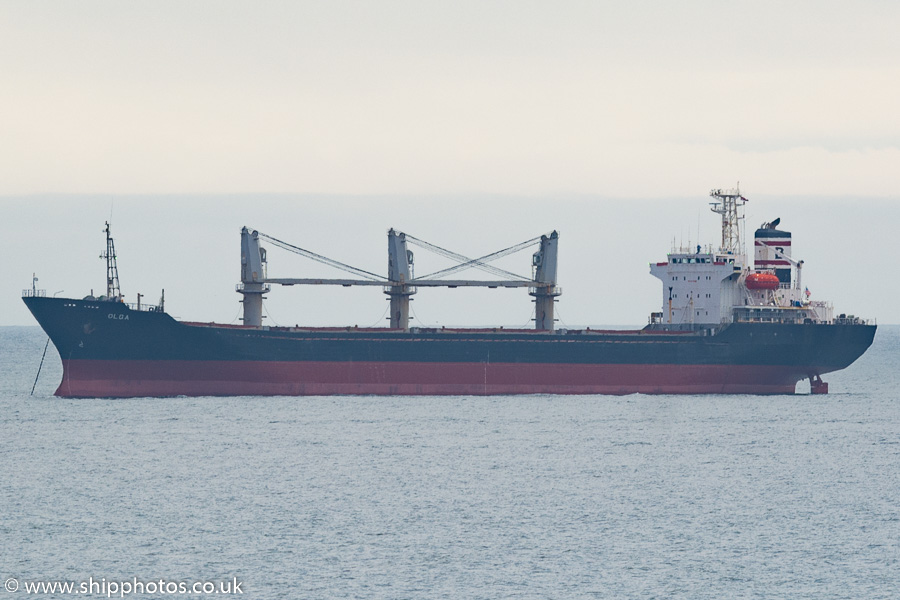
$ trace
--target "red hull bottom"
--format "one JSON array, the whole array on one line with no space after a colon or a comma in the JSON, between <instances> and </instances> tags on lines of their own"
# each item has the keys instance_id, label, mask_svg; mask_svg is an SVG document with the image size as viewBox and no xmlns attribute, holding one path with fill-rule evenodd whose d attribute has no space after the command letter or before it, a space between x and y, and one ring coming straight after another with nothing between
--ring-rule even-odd
<instances>
[{"instance_id":1,"label":"red hull bottom","mask_svg":"<svg viewBox=\"0 0 900 600\"><path fill-rule=\"evenodd\" d=\"M68 360L64 363L64 376L55 395L67 397L128 397L300 395L506 395L529 394L794 394L796 382L808 376L800 367L744 365L635 365L483 363L315 362L209 361L126 361Z\"/></svg>"}]
</instances>

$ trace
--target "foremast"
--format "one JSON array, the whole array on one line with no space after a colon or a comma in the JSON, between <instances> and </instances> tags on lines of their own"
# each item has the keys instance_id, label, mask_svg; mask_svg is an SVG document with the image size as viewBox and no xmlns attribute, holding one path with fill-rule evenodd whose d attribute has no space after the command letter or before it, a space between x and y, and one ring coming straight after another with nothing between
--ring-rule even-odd
<instances>
[{"instance_id":1,"label":"foremast","mask_svg":"<svg viewBox=\"0 0 900 600\"><path fill-rule=\"evenodd\" d=\"M106 222L104 232L106 235L106 251L99 257L106 260L106 274L107 286L106 297L110 300L120 301L122 297L117 266L117 261L113 237L112 236L109 222Z\"/></svg>"}]
</instances>

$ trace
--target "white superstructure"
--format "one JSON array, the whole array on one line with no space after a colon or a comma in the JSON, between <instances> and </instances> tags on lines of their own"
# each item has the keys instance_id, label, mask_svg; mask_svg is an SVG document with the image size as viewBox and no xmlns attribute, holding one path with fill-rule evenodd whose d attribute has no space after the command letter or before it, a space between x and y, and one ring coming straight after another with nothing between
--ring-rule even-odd
<instances>
[{"instance_id":1,"label":"white superstructure","mask_svg":"<svg viewBox=\"0 0 900 600\"><path fill-rule=\"evenodd\" d=\"M663 285L662 310L651 315L651 324L704 328L739 321L798 323L833 323L833 310L829 303L809 300L809 292L800 286L803 261L793 260L791 249L791 233L777 229L780 220L764 223L754 234L754 263L750 265L741 239L742 209L747 200L737 188L731 190L714 189L710 194L715 200L710 209L722 217L721 245L717 250L712 247L673 248L666 261L649 265L651 274L661 280Z\"/></svg>"}]
</instances>

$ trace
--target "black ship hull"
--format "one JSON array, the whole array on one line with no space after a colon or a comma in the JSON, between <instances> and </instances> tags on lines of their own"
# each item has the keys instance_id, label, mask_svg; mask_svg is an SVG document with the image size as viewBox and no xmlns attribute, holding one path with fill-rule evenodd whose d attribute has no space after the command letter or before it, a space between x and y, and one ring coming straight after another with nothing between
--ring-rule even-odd
<instances>
[{"instance_id":1,"label":"black ship hull","mask_svg":"<svg viewBox=\"0 0 900 600\"><path fill-rule=\"evenodd\" d=\"M492 329L484 330L249 327L179 322L163 312L136 311L118 302L29 297L23 299L58 349L65 371L56 395L72 397L382 394L386 395L597 394L683 394L712 393L773 394L794 393L797 381L846 368L871 346L876 327L862 324L819 324L739 323L695 331L533 331Z\"/></svg>"}]
</instances>

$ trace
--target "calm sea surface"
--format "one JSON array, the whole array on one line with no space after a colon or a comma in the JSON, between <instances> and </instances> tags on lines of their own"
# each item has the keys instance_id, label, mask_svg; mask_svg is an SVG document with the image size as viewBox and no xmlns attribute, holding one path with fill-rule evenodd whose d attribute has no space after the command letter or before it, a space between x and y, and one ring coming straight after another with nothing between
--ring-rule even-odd
<instances>
[{"instance_id":1,"label":"calm sea surface","mask_svg":"<svg viewBox=\"0 0 900 600\"><path fill-rule=\"evenodd\" d=\"M51 396L62 373L52 344L34 395L29 396L46 338L39 328L0 328L0 580L17 579L18 593L0 592L0 599L25 597L25 581L240 581L246 598L899 598L900 582L900 328L882 326L870 351L847 371L826 376L832 392L829 396L424 397L198 398L69 401Z\"/></svg>"}]
</instances>

